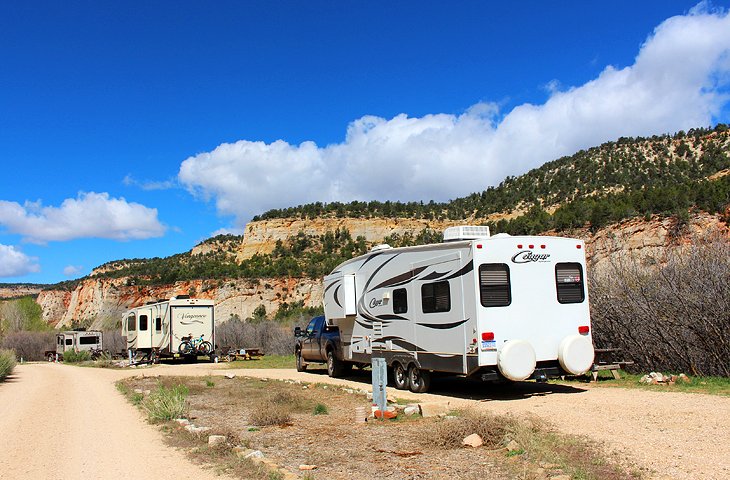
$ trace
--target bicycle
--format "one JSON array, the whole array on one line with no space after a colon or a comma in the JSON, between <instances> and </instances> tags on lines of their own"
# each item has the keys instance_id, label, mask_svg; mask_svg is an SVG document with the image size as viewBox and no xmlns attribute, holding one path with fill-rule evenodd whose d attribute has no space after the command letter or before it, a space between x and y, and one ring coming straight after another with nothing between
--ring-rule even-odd
<instances>
[{"instance_id":1,"label":"bicycle","mask_svg":"<svg viewBox=\"0 0 730 480\"><path fill-rule=\"evenodd\" d=\"M213 346L210 342L203 340L204 334L201 334L199 338L192 339L192 334L182 337L181 342L178 348L178 353L185 355L190 355L194 354L199 355L209 355L213 350Z\"/></svg>"}]
</instances>

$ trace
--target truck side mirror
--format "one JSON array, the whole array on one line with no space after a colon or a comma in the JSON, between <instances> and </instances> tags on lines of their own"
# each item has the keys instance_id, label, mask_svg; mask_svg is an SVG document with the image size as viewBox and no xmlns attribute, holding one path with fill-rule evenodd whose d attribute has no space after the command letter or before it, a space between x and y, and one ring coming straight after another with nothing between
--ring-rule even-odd
<instances>
[{"instance_id":1,"label":"truck side mirror","mask_svg":"<svg viewBox=\"0 0 730 480\"><path fill-rule=\"evenodd\" d=\"M299 337L303 335L302 334L301 327L298 327L298 326L294 328L294 335L295 337Z\"/></svg>"}]
</instances>

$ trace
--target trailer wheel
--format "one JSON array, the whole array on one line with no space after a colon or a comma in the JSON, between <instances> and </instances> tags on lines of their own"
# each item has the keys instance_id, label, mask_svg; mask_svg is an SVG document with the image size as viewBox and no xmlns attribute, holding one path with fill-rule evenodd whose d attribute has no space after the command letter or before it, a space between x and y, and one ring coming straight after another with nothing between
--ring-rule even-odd
<instances>
[{"instance_id":1,"label":"trailer wheel","mask_svg":"<svg viewBox=\"0 0 730 480\"><path fill-rule=\"evenodd\" d=\"M303 360L301 350L300 348L296 353L296 369L298 372L302 372L306 371L307 367L307 365ZM329 359L328 361L328 373L329 371Z\"/></svg>"},{"instance_id":2,"label":"trailer wheel","mask_svg":"<svg viewBox=\"0 0 730 480\"><path fill-rule=\"evenodd\" d=\"M392 367L393 373L394 384L396 388L400 390L405 390L409 388L409 377L406 370L401 363L395 362Z\"/></svg>"},{"instance_id":3,"label":"trailer wheel","mask_svg":"<svg viewBox=\"0 0 730 480\"><path fill-rule=\"evenodd\" d=\"M419 369L416 365L411 365L408 371L408 378L410 390L415 393L422 393L427 392L430 386L431 375L429 371Z\"/></svg>"}]
</instances>

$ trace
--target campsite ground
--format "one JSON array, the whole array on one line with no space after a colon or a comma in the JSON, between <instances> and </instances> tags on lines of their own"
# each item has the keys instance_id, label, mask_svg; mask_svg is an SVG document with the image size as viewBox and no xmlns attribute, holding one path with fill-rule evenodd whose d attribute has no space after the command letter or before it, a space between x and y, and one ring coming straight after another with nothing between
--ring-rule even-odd
<instances>
[{"instance_id":1,"label":"campsite ground","mask_svg":"<svg viewBox=\"0 0 730 480\"><path fill-rule=\"evenodd\" d=\"M356 389L369 389L366 375L332 381L321 369L301 374L289 369L230 370L223 364L159 366L141 370L118 370L92 369L53 364L28 364L18 366L14 377L0 385L0 431L13 440L0 449L0 470L5 478L66 478L94 476L100 478L152 478L183 470L197 478L217 478L212 474L192 465L181 451L163 445L163 435L157 428L146 424L140 412L126 402L114 387L114 382L129 376L217 376L229 372L259 378L297 380L301 382L337 384ZM434 393L417 395L398 391L397 396L408 401L442 405L449 409L465 408L518 415L534 414L548 422L558 431L578 435L599 443L606 458L636 466L649 478L698 478L721 479L730 477L730 398L711 395L595 387L583 384L561 385L525 383L497 388L449 381L435 383ZM273 456L278 447L273 439L255 447ZM322 452L333 442L343 442L340 438L322 438ZM332 478L315 472L312 478ZM456 458L464 454L458 450L450 454ZM226 380L211 381L219 386Z\"/></svg>"}]
</instances>

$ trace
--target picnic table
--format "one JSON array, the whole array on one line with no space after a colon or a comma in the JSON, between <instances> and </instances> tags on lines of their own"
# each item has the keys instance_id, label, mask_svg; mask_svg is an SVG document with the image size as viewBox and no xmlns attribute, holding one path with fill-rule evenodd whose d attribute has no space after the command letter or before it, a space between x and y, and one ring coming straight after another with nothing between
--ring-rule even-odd
<instances>
[{"instance_id":1,"label":"picnic table","mask_svg":"<svg viewBox=\"0 0 730 480\"><path fill-rule=\"evenodd\" d=\"M225 347L221 350L226 361L230 362L238 360L250 360L264 355L261 349L257 347L249 348L237 348Z\"/></svg>"},{"instance_id":2,"label":"picnic table","mask_svg":"<svg viewBox=\"0 0 730 480\"><path fill-rule=\"evenodd\" d=\"M632 365L634 361L617 360L620 356L620 349L616 348L605 348L603 349L595 349L595 356L593 365L591 371L593 381L597 381L599 371L608 370L610 371L614 379L621 379L619 369L623 368L628 365Z\"/></svg>"}]
</instances>

